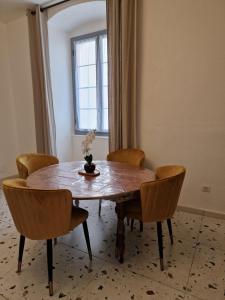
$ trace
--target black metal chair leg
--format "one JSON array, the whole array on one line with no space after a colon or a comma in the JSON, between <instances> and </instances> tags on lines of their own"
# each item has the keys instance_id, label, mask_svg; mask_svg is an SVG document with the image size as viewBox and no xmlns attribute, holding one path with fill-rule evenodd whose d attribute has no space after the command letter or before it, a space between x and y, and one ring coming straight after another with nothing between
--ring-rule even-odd
<instances>
[{"instance_id":1,"label":"black metal chair leg","mask_svg":"<svg viewBox=\"0 0 225 300\"><path fill-rule=\"evenodd\" d=\"M118 227L117 225L116 238L116 244L115 253L115 257L118 258L118 247L119 243L118 238Z\"/></svg>"},{"instance_id":2,"label":"black metal chair leg","mask_svg":"<svg viewBox=\"0 0 225 300\"><path fill-rule=\"evenodd\" d=\"M102 199L100 199L99 202L99 209L98 214L100 218L101 215L101 209L102 203Z\"/></svg>"},{"instance_id":3,"label":"black metal chair leg","mask_svg":"<svg viewBox=\"0 0 225 300\"><path fill-rule=\"evenodd\" d=\"M88 250L89 258L91 261L92 259L92 254L90 242L88 228L87 223L85 220L82 225L83 225L83 228L85 237Z\"/></svg>"},{"instance_id":4,"label":"black metal chair leg","mask_svg":"<svg viewBox=\"0 0 225 300\"><path fill-rule=\"evenodd\" d=\"M52 245L52 241L53 240L49 239L47 241L47 259L48 271L48 275L49 291L49 295L52 296L53 294L53 254Z\"/></svg>"},{"instance_id":5,"label":"black metal chair leg","mask_svg":"<svg viewBox=\"0 0 225 300\"><path fill-rule=\"evenodd\" d=\"M24 247L25 241L25 237L22 235L20 235L19 248L18 262L18 266L17 273L20 273L21 271L22 262Z\"/></svg>"},{"instance_id":6,"label":"black metal chair leg","mask_svg":"<svg viewBox=\"0 0 225 300\"><path fill-rule=\"evenodd\" d=\"M144 222L140 221L140 232L143 232L143 223Z\"/></svg>"},{"instance_id":7,"label":"black metal chair leg","mask_svg":"<svg viewBox=\"0 0 225 300\"><path fill-rule=\"evenodd\" d=\"M131 232L133 232L134 220L135 219L131 219Z\"/></svg>"},{"instance_id":8,"label":"black metal chair leg","mask_svg":"<svg viewBox=\"0 0 225 300\"><path fill-rule=\"evenodd\" d=\"M173 246L173 237L172 226L171 219L167 219L167 223L170 237L171 243Z\"/></svg>"},{"instance_id":9,"label":"black metal chair leg","mask_svg":"<svg viewBox=\"0 0 225 300\"><path fill-rule=\"evenodd\" d=\"M78 207L79 207L79 200L75 200L75 206Z\"/></svg>"},{"instance_id":10,"label":"black metal chair leg","mask_svg":"<svg viewBox=\"0 0 225 300\"><path fill-rule=\"evenodd\" d=\"M157 222L157 228L158 244L159 249L160 263L160 268L162 272L164 270L163 257L163 243L162 228L162 224L161 222Z\"/></svg>"},{"instance_id":11,"label":"black metal chair leg","mask_svg":"<svg viewBox=\"0 0 225 300\"><path fill-rule=\"evenodd\" d=\"M127 216L127 226L129 226L130 220Z\"/></svg>"}]
</instances>

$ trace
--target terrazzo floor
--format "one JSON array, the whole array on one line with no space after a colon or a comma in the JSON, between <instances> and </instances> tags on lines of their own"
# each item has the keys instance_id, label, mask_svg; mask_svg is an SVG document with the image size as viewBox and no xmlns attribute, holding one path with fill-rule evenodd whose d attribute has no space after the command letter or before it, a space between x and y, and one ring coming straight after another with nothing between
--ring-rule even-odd
<instances>
[{"instance_id":1,"label":"terrazzo floor","mask_svg":"<svg viewBox=\"0 0 225 300\"><path fill-rule=\"evenodd\" d=\"M158 250L155 224L145 224L143 233L139 232L138 221L132 233L126 225L126 248L124 264L119 264L114 256L116 221L116 216L114 210L114 204L107 201L103 202L101 219L98 215L98 201L82 201L80 206L86 208L89 212L88 224L93 256L93 262L89 262L82 226L77 228L69 234L58 239L58 243L54 248L54 297L48 297L47 280L46 247L45 242L26 240L21 274L16 273L19 234L15 228L1 190L0 191L0 300L4 299L17 300L23 299L36 300L47 299L96 300L102 299L107 300L147 299L192 300L220 300L225 299L225 220L218 219L177 211L173 219L174 245L170 245L166 224L164 224L164 253L165 271L161 272L159 268Z\"/></svg>"}]
</instances>

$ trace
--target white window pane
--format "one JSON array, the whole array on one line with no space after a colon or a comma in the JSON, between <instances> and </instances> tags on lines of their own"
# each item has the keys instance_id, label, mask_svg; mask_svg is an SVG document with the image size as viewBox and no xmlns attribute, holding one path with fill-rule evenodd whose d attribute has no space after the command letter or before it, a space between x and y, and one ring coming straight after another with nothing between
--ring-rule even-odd
<instances>
[{"instance_id":1,"label":"white window pane","mask_svg":"<svg viewBox=\"0 0 225 300\"><path fill-rule=\"evenodd\" d=\"M77 66L82 66L96 63L96 40L94 39L86 39L88 40L80 41L76 42L76 54Z\"/></svg>"},{"instance_id":2,"label":"white window pane","mask_svg":"<svg viewBox=\"0 0 225 300\"><path fill-rule=\"evenodd\" d=\"M87 43L85 42L77 42L76 47L76 54L77 66L89 65L88 64L88 52Z\"/></svg>"},{"instance_id":3,"label":"white window pane","mask_svg":"<svg viewBox=\"0 0 225 300\"><path fill-rule=\"evenodd\" d=\"M89 74L88 85L89 87L93 87L96 86L96 65L92 65L88 67Z\"/></svg>"},{"instance_id":4,"label":"white window pane","mask_svg":"<svg viewBox=\"0 0 225 300\"><path fill-rule=\"evenodd\" d=\"M108 65L109 64L105 63L102 65L103 71L103 77L102 75L103 79L103 84L102 82L103 86L109 85L108 84Z\"/></svg>"},{"instance_id":5,"label":"white window pane","mask_svg":"<svg viewBox=\"0 0 225 300\"><path fill-rule=\"evenodd\" d=\"M97 110L95 109L92 109L88 110L88 116L89 128L92 129L97 129Z\"/></svg>"},{"instance_id":6,"label":"white window pane","mask_svg":"<svg viewBox=\"0 0 225 300\"><path fill-rule=\"evenodd\" d=\"M85 110L80 110L79 127L81 129L96 129L97 127L97 110L95 109L89 109Z\"/></svg>"},{"instance_id":7,"label":"white window pane","mask_svg":"<svg viewBox=\"0 0 225 300\"><path fill-rule=\"evenodd\" d=\"M107 50L107 36L103 36L102 39L102 58L103 62L107 62L108 61Z\"/></svg>"},{"instance_id":8,"label":"white window pane","mask_svg":"<svg viewBox=\"0 0 225 300\"><path fill-rule=\"evenodd\" d=\"M96 88L81 88L83 89L79 89L79 108L81 109L85 109L96 108Z\"/></svg>"},{"instance_id":9,"label":"white window pane","mask_svg":"<svg viewBox=\"0 0 225 300\"><path fill-rule=\"evenodd\" d=\"M88 95L89 103L88 101L89 105L89 108L95 108L97 107L96 98L96 88L91 88L87 89L89 90L89 97Z\"/></svg>"},{"instance_id":10,"label":"white window pane","mask_svg":"<svg viewBox=\"0 0 225 300\"><path fill-rule=\"evenodd\" d=\"M78 67L78 88L89 87L95 87L96 85L96 65L92 65L90 66L86 66Z\"/></svg>"},{"instance_id":11,"label":"white window pane","mask_svg":"<svg viewBox=\"0 0 225 300\"><path fill-rule=\"evenodd\" d=\"M103 129L104 131L108 131L108 109L104 109L103 112Z\"/></svg>"},{"instance_id":12,"label":"white window pane","mask_svg":"<svg viewBox=\"0 0 225 300\"><path fill-rule=\"evenodd\" d=\"M103 108L108 108L108 88L109 87L105 86L103 88Z\"/></svg>"},{"instance_id":13,"label":"white window pane","mask_svg":"<svg viewBox=\"0 0 225 300\"><path fill-rule=\"evenodd\" d=\"M88 87L89 85L89 67L87 66L82 66L84 67L79 67L78 70L78 88Z\"/></svg>"},{"instance_id":14,"label":"white window pane","mask_svg":"<svg viewBox=\"0 0 225 300\"><path fill-rule=\"evenodd\" d=\"M80 129L89 129L88 124L88 110L80 110L79 126Z\"/></svg>"},{"instance_id":15,"label":"white window pane","mask_svg":"<svg viewBox=\"0 0 225 300\"><path fill-rule=\"evenodd\" d=\"M94 40L88 43L88 62L89 66L91 64L96 64L96 41Z\"/></svg>"},{"instance_id":16,"label":"white window pane","mask_svg":"<svg viewBox=\"0 0 225 300\"><path fill-rule=\"evenodd\" d=\"M88 89L79 89L79 108L89 108L89 96Z\"/></svg>"},{"instance_id":17,"label":"white window pane","mask_svg":"<svg viewBox=\"0 0 225 300\"><path fill-rule=\"evenodd\" d=\"M99 47L96 48L98 37L84 39L75 42L75 55L76 61L74 61L76 74L76 84L77 106L76 104L78 121L77 127L82 130L100 129L107 133L108 129L108 70L107 39L107 35L99 35ZM99 80L97 77L97 67L101 67ZM103 98L98 100L98 88L102 91L99 95ZM97 66L97 61L101 64ZM98 106L102 104L102 108ZM98 124L101 120L102 124ZM97 48L100 51L97 53Z\"/></svg>"}]
</instances>

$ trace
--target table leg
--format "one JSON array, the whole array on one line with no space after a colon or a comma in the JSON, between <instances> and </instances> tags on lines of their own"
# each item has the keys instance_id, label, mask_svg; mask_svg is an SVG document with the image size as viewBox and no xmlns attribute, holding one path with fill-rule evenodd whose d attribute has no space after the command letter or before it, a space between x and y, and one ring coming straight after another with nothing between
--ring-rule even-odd
<instances>
[{"instance_id":1,"label":"table leg","mask_svg":"<svg viewBox=\"0 0 225 300\"><path fill-rule=\"evenodd\" d=\"M124 259L125 241L125 229L124 220L125 216L124 203L116 203L116 208L115 208L117 215L118 220L117 227L116 247L116 255L118 258L120 263L123 263Z\"/></svg>"}]
</instances>

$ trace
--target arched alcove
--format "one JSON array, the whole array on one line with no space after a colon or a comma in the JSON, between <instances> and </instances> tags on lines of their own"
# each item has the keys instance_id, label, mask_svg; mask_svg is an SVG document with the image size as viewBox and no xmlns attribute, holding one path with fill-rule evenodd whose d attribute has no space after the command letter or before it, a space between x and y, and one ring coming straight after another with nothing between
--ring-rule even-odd
<instances>
[{"instance_id":1,"label":"arched alcove","mask_svg":"<svg viewBox=\"0 0 225 300\"><path fill-rule=\"evenodd\" d=\"M49 41L50 63L51 74L53 94L53 100L56 125L56 135L57 155L61 161L77 160L84 159L81 150L81 143L84 137L81 135L75 135L74 124L74 108L73 97L72 74L71 39L76 36L83 35L106 29L106 4L104 0L95 1L69 1L66 6L62 7L53 13L50 8L51 14L48 23ZM105 159L108 149L108 137L97 137L93 145L92 150L95 159Z\"/></svg>"},{"instance_id":2,"label":"arched alcove","mask_svg":"<svg viewBox=\"0 0 225 300\"><path fill-rule=\"evenodd\" d=\"M73 7L76 5L83 4L90 2L106 2L106 0L71 0L67 2L66 2L48 9L48 18L50 19L56 15L57 14L63 11L68 8Z\"/></svg>"}]
</instances>

